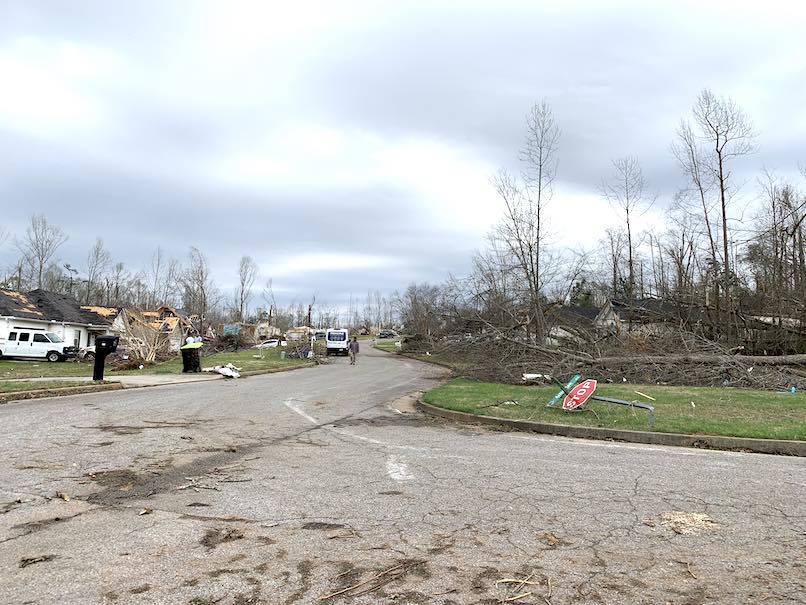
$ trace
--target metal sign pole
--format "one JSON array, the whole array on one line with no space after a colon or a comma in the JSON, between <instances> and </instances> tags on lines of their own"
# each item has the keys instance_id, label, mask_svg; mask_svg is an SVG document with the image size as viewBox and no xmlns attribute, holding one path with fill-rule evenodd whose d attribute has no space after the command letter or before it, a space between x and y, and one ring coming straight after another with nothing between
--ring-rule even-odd
<instances>
[{"instance_id":1,"label":"metal sign pole","mask_svg":"<svg viewBox=\"0 0 806 605\"><path fill-rule=\"evenodd\" d=\"M633 402L611 398L592 395L589 399L610 403L631 407L635 407L647 410L650 429L654 427L655 419L655 410L653 406L635 401ZM566 396L570 394L570 390L581 378L581 374L575 374L565 386L554 377L553 380L557 383L561 390L549 402L545 407L554 407L554 405Z\"/></svg>"}]
</instances>

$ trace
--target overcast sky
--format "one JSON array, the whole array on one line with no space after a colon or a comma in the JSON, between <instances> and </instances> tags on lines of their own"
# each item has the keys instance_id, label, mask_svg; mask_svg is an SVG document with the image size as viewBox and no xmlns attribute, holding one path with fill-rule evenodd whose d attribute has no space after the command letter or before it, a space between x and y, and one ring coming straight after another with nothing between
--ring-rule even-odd
<instances>
[{"instance_id":1,"label":"overcast sky","mask_svg":"<svg viewBox=\"0 0 806 605\"><path fill-rule=\"evenodd\" d=\"M759 133L760 150L738 168L751 197L757 172L765 165L787 176L806 160L806 8L795 2L456 2L269 2L0 0L0 224L17 233L35 211L62 227L71 239L59 252L62 260L81 266L96 236L101 236L115 258L137 271L158 245L181 260L194 244L209 257L219 286L232 287L241 255L251 254L282 297L307 299L313 291L332 305L376 289L387 292L415 281L443 279L449 272L462 275L502 210L489 180L501 166L516 170L526 111L536 100L547 99L561 128L558 176L550 214L558 243L574 241L580 221L595 225L582 244L590 246L616 218L596 192L613 158L636 154L659 203L645 221L655 225L681 178L669 149L676 126L704 87L734 99L749 115ZM0 251L0 263L9 264L17 253L9 242Z\"/></svg>"}]
</instances>

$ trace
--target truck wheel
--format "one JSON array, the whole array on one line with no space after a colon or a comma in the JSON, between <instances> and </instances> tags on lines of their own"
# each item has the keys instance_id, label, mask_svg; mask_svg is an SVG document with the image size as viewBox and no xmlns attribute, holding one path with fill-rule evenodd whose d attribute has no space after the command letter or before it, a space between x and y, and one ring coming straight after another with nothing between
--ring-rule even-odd
<instances>
[{"instance_id":1,"label":"truck wheel","mask_svg":"<svg viewBox=\"0 0 806 605\"><path fill-rule=\"evenodd\" d=\"M60 354L56 351L52 351L47 354L47 360L50 362L58 362L61 358Z\"/></svg>"}]
</instances>

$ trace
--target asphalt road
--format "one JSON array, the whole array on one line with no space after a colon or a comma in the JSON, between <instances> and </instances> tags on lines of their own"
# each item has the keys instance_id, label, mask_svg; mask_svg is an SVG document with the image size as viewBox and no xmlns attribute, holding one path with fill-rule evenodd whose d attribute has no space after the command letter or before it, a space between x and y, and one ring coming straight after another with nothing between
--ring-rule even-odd
<instances>
[{"instance_id":1,"label":"asphalt road","mask_svg":"<svg viewBox=\"0 0 806 605\"><path fill-rule=\"evenodd\" d=\"M806 594L806 465L802 459L595 442L491 431L435 421L413 412L406 396L434 386L443 375L439 368L365 349L354 368L339 358L325 366L245 379L148 388L0 405L0 603L174 603L186 605L332 603L393 604L538 603L802 603Z\"/></svg>"}]
</instances>

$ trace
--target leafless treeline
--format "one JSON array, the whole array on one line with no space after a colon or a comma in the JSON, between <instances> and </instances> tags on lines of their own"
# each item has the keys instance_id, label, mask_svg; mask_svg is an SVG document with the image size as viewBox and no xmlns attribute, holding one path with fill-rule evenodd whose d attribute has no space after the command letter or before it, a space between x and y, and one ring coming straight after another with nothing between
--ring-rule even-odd
<instances>
[{"instance_id":1,"label":"leafless treeline","mask_svg":"<svg viewBox=\"0 0 806 605\"><path fill-rule=\"evenodd\" d=\"M269 278L262 287L255 285L260 276L258 265L250 255L241 256L237 269L237 285L229 292L222 291L213 278L208 259L199 247L191 247L184 261L169 257L159 246L152 254L149 263L141 269L132 270L123 263L115 261L101 238L97 238L80 262L66 262L57 254L68 237L60 227L48 221L44 215L36 214L31 217L24 233L13 239L5 229L0 229L0 246L13 247L18 253L17 260L1 274L0 287L12 290L27 291L39 288L72 296L82 304L145 310L167 305L181 309L198 320L197 329L204 333L206 326L223 322L254 322L265 319L283 331L293 326L329 327L338 325L375 327L390 326L396 321L396 308L392 298L370 290L363 301L351 298L349 308L345 309L317 299L315 292L308 300L278 305Z\"/></svg>"},{"instance_id":2,"label":"leafless treeline","mask_svg":"<svg viewBox=\"0 0 806 605\"><path fill-rule=\"evenodd\" d=\"M707 336L728 346L740 342L741 317L761 315L777 325L806 326L806 263L804 248L806 197L800 188L804 182L789 182L764 169L755 185L741 182L735 175L739 159L755 152L758 137L748 117L735 102L704 89L697 98L688 118L683 118L672 137L670 162L676 161L680 171L680 188L672 199L657 199L644 177L638 157L629 155L612 160L612 174L604 177L598 190L619 217L622 227L608 230L597 246L584 252L554 247L546 230L546 206L563 202L553 196L552 184L557 173L556 153L561 143L561 132L546 101L536 104L526 117L526 138L520 154L522 170L516 176L503 170L493 179L503 206L503 218L491 230L486 247L475 255L473 271L464 279L450 278L442 284L412 284L401 298L401 318L411 330L425 335L484 326L537 345L547 342L550 311L561 305L602 306L609 299L628 301L654 297L685 308L698 309L698 318L708 317ZM656 212L665 208L666 229L642 232L636 225L653 204ZM753 214L746 210L748 200L755 202Z\"/></svg>"}]
</instances>

